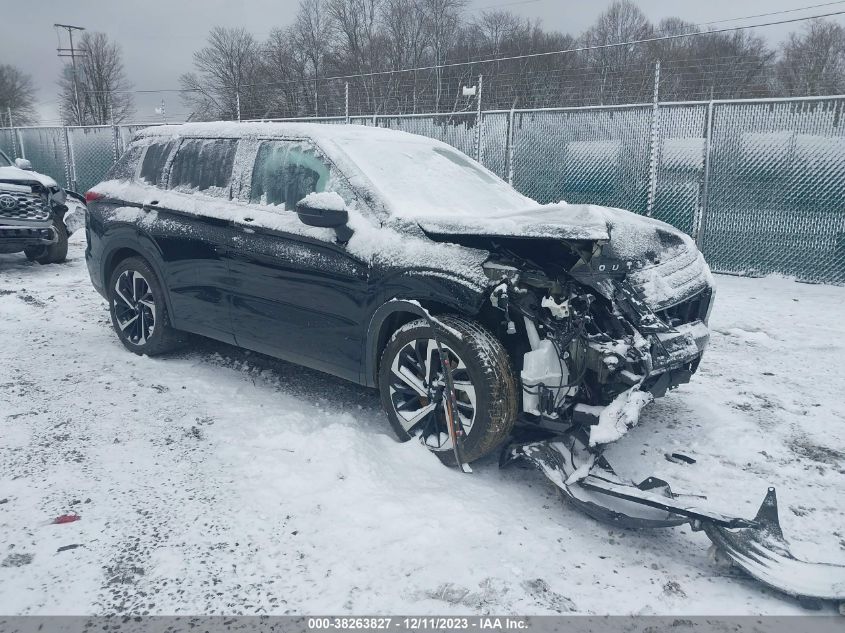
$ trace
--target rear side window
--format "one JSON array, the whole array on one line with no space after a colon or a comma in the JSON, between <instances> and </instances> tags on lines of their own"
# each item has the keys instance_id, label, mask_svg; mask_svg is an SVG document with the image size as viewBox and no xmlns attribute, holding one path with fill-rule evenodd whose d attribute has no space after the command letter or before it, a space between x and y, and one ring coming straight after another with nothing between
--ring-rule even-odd
<instances>
[{"instance_id":1,"label":"rear side window","mask_svg":"<svg viewBox=\"0 0 845 633\"><path fill-rule=\"evenodd\" d=\"M147 146L142 163L140 173L140 178L149 184L159 186L163 184L164 169L167 159L176 141L170 141L156 142Z\"/></svg>"},{"instance_id":2,"label":"rear side window","mask_svg":"<svg viewBox=\"0 0 845 633\"><path fill-rule=\"evenodd\" d=\"M182 143L173 160L168 183L168 188L205 191L212 194L228 194L228 188L231 182L234 160L237 147L237 139L186 139Z\"/></svg>"},{"instance_id":3,"label":"rear side window","mask_svg":"<svg viewBox=\"0 0 845 633\"><path fill-rule=\"evenodd\" d=\"M106 180L121 180L132 179L135 175L138 164L144 151L144 147L136 144L130 147L120 156L118 160L108 171L105 177Z\"/></svg>"},{"instance_id":4,"label":"rear side window","mask_svg":"<svg viewBox=\"0 0 845 633\"><path fill-rule=\"evenodd\" d=\"M297 202L311 192L325 192L330 176L330 168L316 153L313 147L301 142L273 141L264 141L259 146L252 174L250 194L250 202L259 204L282 205L289 210L293 210Z\"/></svg>"}]
</instances>

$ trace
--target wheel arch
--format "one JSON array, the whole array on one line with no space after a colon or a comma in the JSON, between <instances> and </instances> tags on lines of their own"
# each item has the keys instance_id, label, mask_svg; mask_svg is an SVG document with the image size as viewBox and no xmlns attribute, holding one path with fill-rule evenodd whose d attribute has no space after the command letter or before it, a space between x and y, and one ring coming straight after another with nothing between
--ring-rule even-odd
<instances>
[{"instance_id":1,"label":"wheel arch","mask_svg":"<svg viewBox=\"0 0 845 633\"><path fill-rule=\"evenodd\" d=\"M168 286L159 259L144 246L137 238L133 239L126 237L110 240L109 246L104 253L102 260L102 277L106 293L110 292L108 286L115 268L123 261L132 257L138 257L148 264L157 276L159 284L162 289L169 318L172 323L174 318Z\"/></svg>"},{"instance_id":2,"label":"wheel arch","mask_svg":"<svg viewBox=\"0 0 845 633\"><path fill-rule=\"evenodd\" d=\"M390 299L377 308L370 319L365 342L364 369L363 384L369 387L377 387L380 356L392 334L402 326L416 319L426 316L426 311L433 315L451 312L458 313L471 318L476 316L477 311L469 312L464 308L456 304L432 300L400 299Z\"/></svg>"}]
</instances>

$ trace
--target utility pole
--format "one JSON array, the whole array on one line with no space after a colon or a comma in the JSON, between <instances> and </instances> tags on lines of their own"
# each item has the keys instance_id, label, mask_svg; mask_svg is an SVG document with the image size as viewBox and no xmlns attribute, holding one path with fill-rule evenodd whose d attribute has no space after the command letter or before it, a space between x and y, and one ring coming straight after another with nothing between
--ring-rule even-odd
<instances>
[{"instance_id":1,"label":"utility pole","mask_svg":"<svg viewBox=\"0 0 845 633\"><path fill-rule=\"evenodd\" d=\"M69 38L70 48L64 48L60 46L57 50L59 57L70 57L72 61L73 84L76 109L79 124L83 123L83 118L79 98L78 81L76 61L77 52L74 47L73 38L73 31L85 31L84 27L56 23L53 28L62 28L67 30Z\"/></svg>"}]
</instances>

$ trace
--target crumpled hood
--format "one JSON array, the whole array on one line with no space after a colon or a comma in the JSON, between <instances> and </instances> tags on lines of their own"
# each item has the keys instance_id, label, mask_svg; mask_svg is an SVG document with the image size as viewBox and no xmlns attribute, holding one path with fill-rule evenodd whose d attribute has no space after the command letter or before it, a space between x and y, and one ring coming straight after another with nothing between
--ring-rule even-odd
<instances>
[{"instance_id":1,"label":"crumpled hood","mask_svg":"<svg viewBox=\"0 0 845 633\"><path fill-rule=\"evenodd\" d=\"M496 237L516 237L532 239L590 240L603 242L601 257L606 260L621 260L620 265L633 285L642 292L647 303L653 309L660 309L678 302L714 285L709 269L691 237L663 222L620 209L598 206L560 203L533 207L516 213L492 214L490 218L428 217L416 219L420 227L429 234L443 237L469 235Z\"/></svg>"},{"instance_id":2,"label":"crumpled hood","mask_svg":"<svg viewBox=\"0 0 845 633\"><path fill-rule=\"evenodd\" d=\"M550 239L610 241L613 257L639 259L649 252L659 252L667 247L680 246L687 236L668 224L621 209L584 204L557 203L532 207L522 211L493 214L486 218L446 216L427 216L415 220L426 233L443 236L454 235L469 235Z\"/></svg>"},{"instance_id":3,"label":"crumpled hood","mask_svg":"<svg viewBox=\"0 0 845 633\"><path fill-rule=\"evenodd\" d=\"M8 166L10 167L0 167L0 181L21 181L22 183L36 181L48 188L57 187L58 183L49 176L32 171L20 169L16 167Z\"/></svg>"}]
</instances>

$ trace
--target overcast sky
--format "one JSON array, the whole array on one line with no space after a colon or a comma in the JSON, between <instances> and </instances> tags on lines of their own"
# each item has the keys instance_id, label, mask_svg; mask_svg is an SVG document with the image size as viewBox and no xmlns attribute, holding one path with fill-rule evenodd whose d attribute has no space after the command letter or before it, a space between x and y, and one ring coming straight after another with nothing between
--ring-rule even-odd
<instances>
[{"instance_id":1,"label":"overcast sky","mask_svg":"<svg viewBox=\"0 0 845 633\"><path fill-rule=\"evenodd\" d=\"M56 83L63 60L56 58L57 36L53 24L57 22L82 26L93 31L103 31L122 45L127 76L136 89L177 88L179 74L191 69L191 54L202 46L209 29L215 25L242 26L263 39L274 26L286 26L293 20L299 0L76 0L39 0L35 2L0 0L0 16L3 28L0 38L0 62L15 65L32 75L38 89L39 110L43 124L55 124L58 118ZM704 23L819 4L825 0L685 0L639 0L639 5L654 23L672 14L694 23ZM541 18L544 28L577 34L592 23L609 2L582 0L471 0L470 12L489 8L506 9L531 19ZM845 9L844 3L799 12L729 23L721 26L751 24L829 12ZM140 119L149 120L162 95L136 95L136 106ZM784 40L791 30L800 28L801 24L787 24L758 29L758 33L774 43ZM176 94L165 95L168 114L175 120L186 112ZM832 18L845 24L842 15Z\"/></svg>"}]
</instances>

